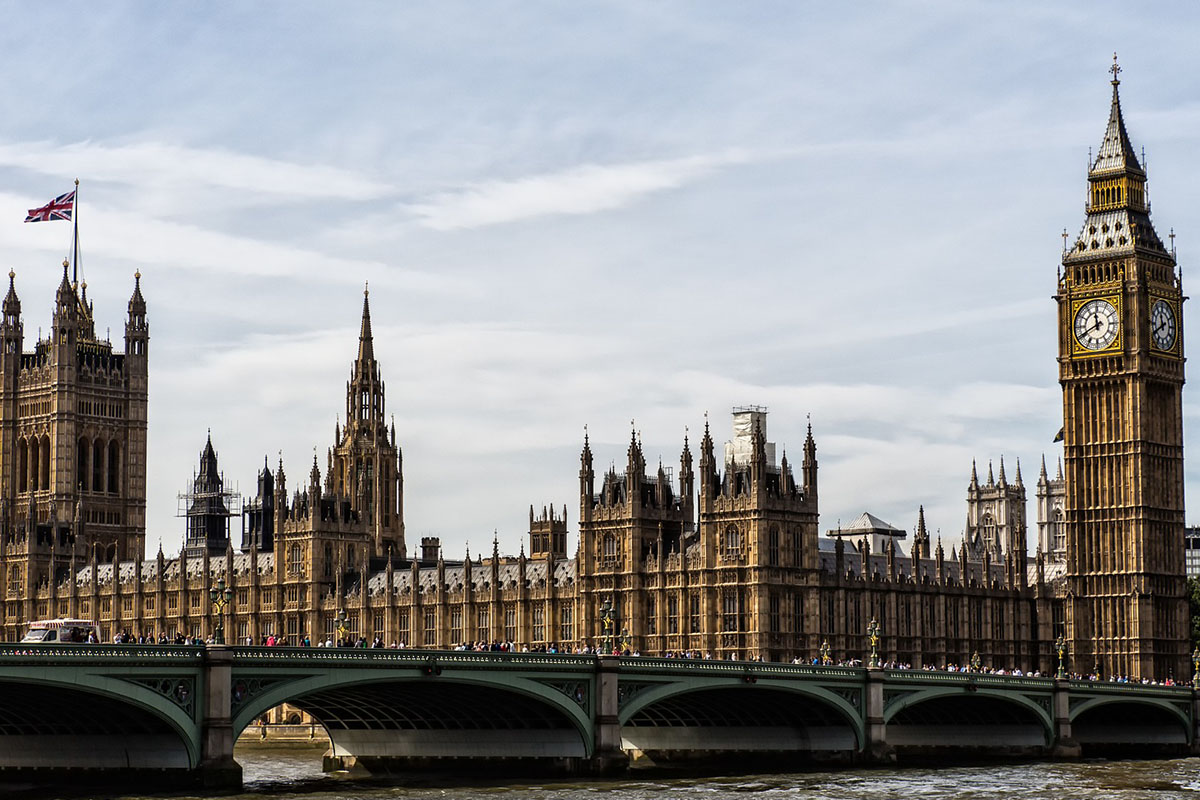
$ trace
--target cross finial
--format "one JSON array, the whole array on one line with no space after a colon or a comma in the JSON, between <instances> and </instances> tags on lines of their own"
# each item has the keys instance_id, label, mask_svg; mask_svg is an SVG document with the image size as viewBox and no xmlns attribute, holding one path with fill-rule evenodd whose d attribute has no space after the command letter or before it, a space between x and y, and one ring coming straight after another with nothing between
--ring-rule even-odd
<instances>
[{"instance_id":1,"label":"cross finial","mask_svg":"<svg viewBox=\"0 0 1200 800\"><path fill-rule=\"evenodd\" d=\"M1174 231L1172 227L1170 230L1169 236L1171 243L1171 249L1173 255L1175 252L1175 241L1176 235Z\"/></svg>"},{"instance_id":2,"label":"cross finial","mask_svg":"<svg viewBox=\"0 0 1200 800\"><path fill-rule=\"evenodd\" d=\"M1061 235L1063 240L1063 251L1065 252L1067 249L1068 232L1066 228L1064 228Z\"/></svg>"},{"instance_id":3,"label":"cross finial","mask_svg":"<svg viewBox=\"0 0 1200 800\"><path fill-rule=\"evenodd\" d=\"M1113 85L1119 84L1118 74L1122 71L1118 63L1117 53L1114 51L1113 58L1113 63L1109 70L1113 76Z\"/></svg>"}]
</instances>

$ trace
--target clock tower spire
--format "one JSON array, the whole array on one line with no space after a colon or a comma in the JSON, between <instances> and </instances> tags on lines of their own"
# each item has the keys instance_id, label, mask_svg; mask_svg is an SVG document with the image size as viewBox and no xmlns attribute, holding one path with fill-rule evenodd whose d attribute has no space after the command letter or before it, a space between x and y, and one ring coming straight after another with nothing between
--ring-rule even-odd
<instances>
[{"instance_id":1,"label":"clock tower spire","mask_svg":"<svg viewBox=\"0 0 1200 800\"><path fill-rule=\"evenodd\" d=\"M1154 678L1187 674L1188 623L1183 557L1184 513L1182 413L1183 349L1181 307L1184 299L1173 253L1164 246L1151 221L1144 168L1130 143L1119 100L1119 68L1114 54L1111 109L1103 140L1089 169L1087 215L1079 235L1064 253L1055 300L1058 304L1060 383L1063 389L1067 582L1066 625L1075 672Z\"/></svg>"}]
</instances>

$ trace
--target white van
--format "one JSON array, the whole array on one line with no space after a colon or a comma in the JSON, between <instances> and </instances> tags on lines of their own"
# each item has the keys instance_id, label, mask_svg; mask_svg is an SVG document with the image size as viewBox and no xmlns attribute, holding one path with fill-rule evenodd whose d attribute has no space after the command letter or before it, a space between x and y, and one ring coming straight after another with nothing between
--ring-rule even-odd
<instances>
[{"instance_id":1,"label":"white van","mask_svg":"<svg viewBox=\"0 0 1200 800\"><path fill-rule=\"evenodd\" d=\"M21 643L64 644L84 644L89 641L89 637L95 634L95 625L92 621L62 618L49 620L31 621L28 630Z\"/></svg>"}]
</instances>

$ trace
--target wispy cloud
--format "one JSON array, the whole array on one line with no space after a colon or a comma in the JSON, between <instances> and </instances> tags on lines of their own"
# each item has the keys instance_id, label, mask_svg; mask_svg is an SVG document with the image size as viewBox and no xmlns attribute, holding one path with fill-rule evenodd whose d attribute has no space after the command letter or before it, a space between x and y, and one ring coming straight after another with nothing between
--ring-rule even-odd
<instances>
[{"instance_id":1,"label":"wispy cloud","mask_svg":"<svg viewBox=\"0 0 1200 800\"><path fill-rule=\"evenodd\" d=\"M740 150L723 153L682 158L609 165L587 164L556 172L504 181L490 181L474 184L461 189L439 193L422 202L410 205L409 209L425 227L443 231L478 227L558 214L588 214L622 207L647 194L676 188L701 178L719 168L748 161L750 157Z\"/></svg>"},{"instance_id":2,"label":"wispy cloud","mask_svg":"<svg viewBox=\"0 0 1200 800\"><path fill-rule=\"evenodd\" d=\"M300 164L217 149L202 149L155 141L145 141L121 145L102 144L88 141L65 144L49 141L0 143L0 167L18 167L45 174L81 176L91 179L140 186L211 186L270 195L277 199L293 198L303 200L319 198L369 200L388 194L390 187L349 171L318 164Z\"/></svg>"}]
</instances>

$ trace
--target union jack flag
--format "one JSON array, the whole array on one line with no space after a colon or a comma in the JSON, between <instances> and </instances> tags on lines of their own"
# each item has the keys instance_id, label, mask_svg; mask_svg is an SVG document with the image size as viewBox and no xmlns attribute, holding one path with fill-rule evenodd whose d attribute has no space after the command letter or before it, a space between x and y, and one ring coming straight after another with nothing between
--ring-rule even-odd
<instances>
[{"instance_id":1,"label":"union jack flag","mask_svg":"<svg viewBox=\"0 0 1200 800\"><path fill-rule=\"evenodd\" d=\"M48 204L42 207L29 210L25 223L32 222L60 220L71 221L76 190L57 197Z\"/></svg>"}]
</instances>

